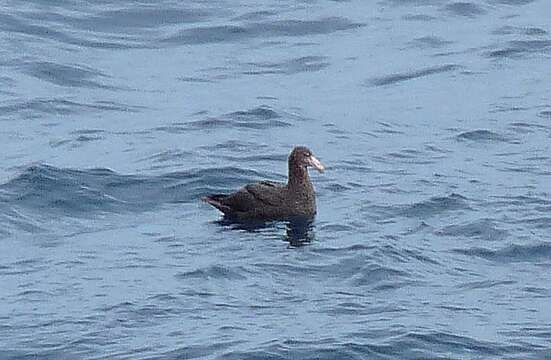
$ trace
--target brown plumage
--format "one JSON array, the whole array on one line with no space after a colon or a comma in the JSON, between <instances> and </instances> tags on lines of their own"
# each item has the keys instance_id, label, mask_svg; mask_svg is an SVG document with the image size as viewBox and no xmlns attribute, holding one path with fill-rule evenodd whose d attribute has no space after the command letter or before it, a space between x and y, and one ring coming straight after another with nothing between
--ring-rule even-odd
<instances>
[{"instance_id":1,"label":"brown plumage","mask_svg":"<svg viewBox=\"0 0 551 360\"><path fill-rule=\"evenodd\" d=\"M289 171L287 184L265 181L247 185L232 194L215 194L204 197L203 200L220 210L225 216L242 220L250 219L265 220L280 220L298 217L313 217L316 213L316 205L314 188L310 180L307 167L315 167L319 172L324 172L324 167L308 148L300 146L294 148L289 156L288 163Z\"/></svg>"}]
</instances>

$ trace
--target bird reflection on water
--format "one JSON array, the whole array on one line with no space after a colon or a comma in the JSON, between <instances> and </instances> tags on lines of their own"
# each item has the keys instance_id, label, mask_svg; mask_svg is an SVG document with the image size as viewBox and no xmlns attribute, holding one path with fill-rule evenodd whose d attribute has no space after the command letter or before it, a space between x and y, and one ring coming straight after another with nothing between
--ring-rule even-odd
<instances>
[{"instance_id":1,"label":"bird reflection on water","mask_svg":"<svg viewBox=\"0 0 551 360\"><path fill-rule=\"evenodd\" d=\"M299 247L307 245L311 243L315 240L314 223L314 219L309 217L294 218L284 221L264 221L256 220L243 221L228 217L225 217L215 222L221 226L228 227L233 230L240 230L250 232L256 232L269 229L277 230L284 226L285 228L285 234L283 238L284 241L288 242L290 247Z\"/></svg>"}]
</instances>

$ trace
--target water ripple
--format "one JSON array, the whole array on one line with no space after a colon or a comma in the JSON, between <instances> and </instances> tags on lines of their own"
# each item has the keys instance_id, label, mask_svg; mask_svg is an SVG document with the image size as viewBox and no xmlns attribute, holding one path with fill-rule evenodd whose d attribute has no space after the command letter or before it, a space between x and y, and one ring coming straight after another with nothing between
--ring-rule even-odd
<instances>
[{"instance_id":1,"label":"water ripple","mask_svg":"<svg viewBox=\"0 0 551 360\"><path fill-rule=\"evenodd\" d=\"M4 220L20 224L22 230L28 231L36 226L26 221L21 223L21 213L15 213L15 207L41 212L46 208L52 214L71 216L84 216L92 212L113 212L144 211L168 203L197 201L200 197L212 191L226 190L265 176L257 172L232 167L205 169L175 172L157 176L122 175L108 169L91 169L87 170L63 169L44 164L37 164L25 169L21 174L0 186L0 204L4 209L0 214Z\"/></svg>"},{"instance_id":2,"label":"water ripple","mask_svg":"<svg viewBox=\"0 0 551 360\"><path fill-rule=\"evenodd\" d=\"M413 71L389 75L376 78L370 80L369 83L375 86L382 86L394 84L405 81L428 76L431 75L441 73L454 71L462 67L457 65L450 64L446 65L441 65Z\"/></svg>"},{"instance_id":3,"label":"water ripple","mask_svg":"<svg viewBox=\"0 0 551 360\"><path fill-rule=\"evenodd\" d=\"M353 29L363 26L362 24L351 22L350 20L340 17L330 17L317 20L286 20L268 21L256 23L248 23L245 25L226 25L198 27L181 31L174 35L164 38L160 42L173 45L188 45L243 41L248 39L273 37L282 36L300 36L320 34L326 34L338 31Z\"/></svg>"},{"instance_id":4,"label":"water ripple","mask_svg":"<svg viewBox=\"0 0 551 360\"><path fill-rule=\"evenodd\" d=\"M527 245L520 245L514 244L498 250L493 250L485 248L455 249L454 252L469 256L475 256L498 262L502 262L506 263L513 262L535 262L551 258L551 244L545 243L539 243L541 244Z\"/></svg>"}]
</instances>

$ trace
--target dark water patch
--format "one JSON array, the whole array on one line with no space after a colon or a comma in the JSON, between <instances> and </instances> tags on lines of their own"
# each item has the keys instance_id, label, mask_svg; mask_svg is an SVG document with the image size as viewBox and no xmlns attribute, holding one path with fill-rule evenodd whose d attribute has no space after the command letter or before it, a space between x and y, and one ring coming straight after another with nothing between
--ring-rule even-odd
<instances>
[{"instance_id":1,"label":"dark water patch","mask_svg":"<svg viewBox=\"0 0 551 360\"><path fill-rule=\"evenodd\" d=\"M506 49L501 49L488 52L486 56L493 58L510 58L519 57L524 53L523 51L519 49L505 48Z\"/></svg>"},{"instance_id":2,"label":"dark water patch","mask_svg":"<svg viewBox=\"0 0 551 360\"><path fill-rule=\"evenodd\" d=\"M542 111L537 115L542 118L551 119L551 110L544 110L546 111Z\"/></svg>"},{"instance_id":3,"label":"dark water patch","mask_svg":"<svg viewBox=\"0 0 551 360\"><path fill-rule=\"evenodd\" d=\"M226 114L219 117L210 117L205 119L192 121L183 123L176 123L166 126L157 127L154 130L172 133L180 133L195 130L209 130L233 128L253 129L262 130L281 127L289 127L293 125L289 122L282 120L283 115L266 106L261 106L247 111L239 111Z\"/></svg>"},{"instance_id":4,"label":"dark water patch","mask_svg":"<svg viewBox=\"0 0 551 360\"><path fill-rule=\"evenodd\" d=\"M238 156L231 156L219 154L213 154L212 156L231 161L244 163L257 164L262 161L267 162L274 162L278 163L287 162L288 158L287 154L265 154Z\"/></svg>"},{"instance_id":5,"label":"dark water patch","mask_svg":"<svg viewBox=\"0 0 551 360\"><path fill-rule=\"evenodd\" d=\"M436 66L414 71L394 74L372 79L368 83L375 86L382 86L389 85L405 81L428 76L440 73L449 72L462 68L458 65L448 64L449 65Z\"/></svg>"},{"instance_id":6,"label":"dark water patch","mask_svg":"<svg viewBox=\"0 0 551 360\"><path fill-rule=\"evenodd\" d=\"M403 257L404 261L408 261L412 259L417 261L425 265L440 265L440 262L433 258L423 254L421 251L412 249L400 249L400 255Z\"/></svg>"},{"instance_id":7,"label":"dark water patch","mask_svg":"<svg viewBox=\"0 0 551 360\"><path fill-rule=\"evenodd\" d=\"M466 210L470 209L467 199L459 194L454 193L443 197L433 197L427 200L421 201L404 207L398 211L398 215L410 217L419 217L421 218L434 216L446 212L451 211Z\"/></svg>"},{"instance_id":8,"label":"dark water patch","mask_svg":"<svg viewBox=\"0 0 551 360\"><path fill-rule=\"evenodd\" d=\"M243 74L250 75L275 74L281 74L290 75L303 72L313 72L321 70L329 66L329 63L325 61L327 58L323 56L305 56L276 63L274 62L266 62L250 63L246 64L256 69L252 70L244 71Z\"/></svg>"},{"instance_id":9,"label":"dark water patch","mask_svg":"<svg viewBox=\"0 0 551 360\"><path fill-rule=\"evenodd\" d=\"M389 162L397 162L411 164L430 164L435 162L434 156L430 157L417 150L411 149L404 149L397 152L393 152L385 154L382 156L375 156L372 158L384 163Z\"/></svg>"},{"instance_id":10,"label":"dark water patch","mask_svg":"<svg viewBox=\"0 0 551 360\"><path fill-rule=\"evenodd\" d=\"M61 98L48 99L40 98L0 106L0 116L4 116L13 114L17 114L24 118L37 118L43 115L67 115L93 111L137 112L145 107L127 105L114 102L99 101L88 103L77 102Z\"/></svg>"},{"instance_id":11,"label":"dark water patch","mask_svg":"<svg viewBox=\"0 0 551 360\"><path fill-rule=\"evenodd\" d=\"M278 15L278 13L274 11L271 11L263 10L261 11L254 11L245 13L234 18L232 19L235 21L258 21L266 19L266 18Z\"/></svg>"},{"instance_id":12,"label":"dark water patch","mask_svg":"<svg viewBox=\"0 0 551 360\"><path fill-rule=\"evenodd\" d=\"M350 281L353 286L365 286L372 287L377 290L386 290L397 289L412 284L413 282L409 274L406 272L391 268L374 264L372 264L363 268L358 274L354 275Z\"/></svg>"},{"instance_id":13,"label":"dark water patch","mask_svg":"<svg viewBox=\"0 0 551 360\"><path fill-rule=\"evenodd\" d=\"M526 218L519 220L515 221L515 223L522 224L526 224L532 227L539 229L551 229L551 217L547 216L541 216L543 217L538 217Z\"/></svg>"},{"instance_id":14,"label":"dark water patch","mask_svg":"<svg viewBox=\"0 0 551 360\"><path fill-rule=\"evenodd\" d=\"M529 110L529 108L521 106L514 106L510 105L498 104L497 106L496 104L492 110L490 110L490 113L503 113L516 112L525 111Z\"/></svg>"},{"instance_id":15,"label":"dark water patch","mask_svg":"<svg viewBox=\"0 0 551 360\"><path fill-rule=\"evenodd\" d=\"M50 62L28 62L20 66L24 73L44 81L50 82L57 85L71 87L85 87L92 88L115 89L115 87L106 85L91 79L100 77L103 78L107 78L107 76L99 71L83 65L66 65Z\"/></svg>"},{"instance_id":16,"label":"dark water patch","mask_svg":"<svg viewBox=\"0 0 551 360\"><path fill-rule=\"evenodd\" d=\"M188 279L209 280L213 279L222 280L243 280L247 278L246 276L242 275L243 269L235 269L225 266L218 265L208 266L208 267L186 272L175 274L176 278L183 280Z\"/></svg>"},{"instance_id":17,"label":"dark water patch","mask_svg":"<svg viewBox=\"0 0 551 360\"><path fill-rule=\"evenodd\" d=\"M83 17L64 18L58 20L64 23L68 23L75 27L96 32L133 32L145 29L188 23L194 23L207 20L212 14L205 9L188 9L152 6L139 5L115 10L109 10L103 11L96 15Z\"/></svg>"},{"instance_id":18,"label":"dark water patch","mask_svg":"<svg viewBox=\"0 0 551 360\"><path fill-rule=\"evenodd\" d=\"M491 2L499 4L514 5L526 5L531 3L535 1L536 0L490 0Z\"/></svg>"},{"instance_id":19,"label":"dark water patch","mask_svg":"<svg viewBox=\"0 0 551 360\"><path fill-rule=\"evenodd\" d=\"M436 17L424 14L413 14L409 15L406 15L401 18L408 21L417 21L426 22L433 21L437 19Z\"/></svg>"},{"instance_id":20,"label":"dark water patch","mask_svg":"<svg viewBox=\"0 0 551 360\"><path fill-rule=\"evenodd\" d=\"M548 55L551 50L551 40L538 39L540 40L519 40L509 41L506 46L506 47L488 52L487 51L487 56L491 58L520 58L527 55L533 54Z\"/></svg>"},{"instance_id":21,"label":"dark water patch","mask_svg":"<svg viewBox=\"0 0 551 360\"><path fill-rule=\"evenodd\" d=\"M160 321L180 315L188 310L186 308L178 307L170 307L162 306L162 304L137 304L129 302L125 302L114 305L96 309L102 313L106 313L112 324L108 324L105 326L113 327L115 326L129 329L144 328L158 324Z\"/></svg>"},{"instance_id":22,"label":"dark water patch","mask_svg":"<svg viewBox=\"0 0 551 360\"><path fill-rule=\"evenodd\" d=\"M225 353L218 358L222 359L235 360L269 359L273 360L296 359L312 360L317 359L373 359L377 360L400 359L437 359L441 360L453 358L467 358L475 354L487 357L520 356L533 353L535 349L529 345L513 345L477 340L473 338L442 332L432 331L434 332L411 332L401 335L390 336L385 339L377 339L372 343L345 342L337 343L333 340L328 340L320 344L312 341L290 342L280 342L267 344L259 348L248 350L237 350Z\"/></svg>"},{"instance_id":23,"label":"dark water patch","mask_svg":"<svg viewBox=\"0 0 551 360\"><path fill-rule=\"evenodd\" d=\"M43 11L33 15L40 24L33 24L32 19L19 17L13 14L4 13L0 15L0 30L16 35L23 35L21 38L33 37L40 40L47 40L54 41L59 43L71 45L77 48L85 47L94 48L116 50L151 47L150 42L139 41L135 42L128 37L121 39L121 36L106 36L99 40L91 40L89 31L87 30L79 36L78 32L72 31L67 31L68 27L74 25L78 28L79 19L83 19L86 24L86 17L82 18L74 18L63 15L50 13ZM44 25L45 20L40 17L47 17L50 16L50 24ZM51 23L59 22L61 25Z\"/></svg>"},{"instance_id":24,"label":"dark water patch","mask_svg":"<svg viewBox=\"0 0 551 360\"><path fill-rule=\"evenodd\" d=\"M366 316L379 314L382 315L392 313L397 313L407 311L403 308L394 306L370 307L367 307L362 304L355 303L351 302L343 302L345 303L340 303L333 307L321 310L320 313L327 314L337 316L345 315L360 316Z\"/></svg>"},{"instance_id":25,"label":"dark water patch","mask_svg":"<svg viewBox=\"0 0 551 360\"><path fill-rule=\"evenodd\" d=\"M524 207L528 205L538 205L544 207L551 206L551 200L547 199L545 194L541 196L536 196L536 194L531 195L527 195L507 196L494 196L492 198L501 199L495 202L489 202L488 205L493 207L494 206L505 206Z\"/></svg>"},{"instance_id":26,"label":"dark water patch","mask_svg":"<svg viewBox=\"0 0 551 360\"><path fill-rule=\"evenodd\" d=\"M497 35L516 35L537 36L543 36L549 34L546 30L536 27L523 27L506 25L498 28L491 33Z\"/></svg>"},{"instance_id":27,"label":"dark water patch","mask_svg":"<svg viewBox=\"0 0 551 360\"><path fill-rule=\"evenodd\" d=\"M0 186L2 205L9 207L20 207L34 211L46 211L45 215L83 216L92 212L112 212L145 211L164 204L199 201L200 197L212 191L225 191L228 187L233 188L266 176L252 171L229 167L183 171L156 176L122 175L108 169L91 169L87 170L63 169L43 164L30 166L18 176Z\"/></svg>"},{"instance_id":28,"label":"dark water patch","mask_svg":"<svg viewBox=\"0 0 551 360\"><path fill-rule=\"evenodd\" d=\"M27 258L29 259L19 260L8 264L1 269L0 270L0 274L4 276L9 275L13 275L18 276L27 275L38 272L43 271L50 265L51 261L46 260L42 258Z\"/></svg>"},{"instance_id":29,"label":"dark water patch","mask_svg":"<svg viewBox=\"0 0 551 360\"><path fill-rule=\"evenodd\" d=\"M81 130L76 130L71 132L71 134L82 135L93 135L105 133L105 130L97 129L79 129Z\"/></svg>"},{"instance_id":30,"label":"dark water patch","mask_svg":"<svg viewBox=\"0 0 551 360\"><path fill-rule=\"evenodd\" d=\"M172 149L170 150L163 151L154 154L145 158L141 159L141 161L152 161L158 163L162 163L175 161L180 161L188 158L194 154L190 151L186 151L178 149Z\"/></svg>"},{"instance_id":31,"label":"dark water patch","mask_svg":"<svg viewBox=\"0 0 551 360\"><path fill-rule=\"evenodd\" d=\"M448 310L454 313L461 312L480 312L481 309L480 308L472 307L467 307L452 305L442 305L437 307L439 308L447 310Z\"/></svg>"},{"instance_id":32,"label":"dark water patch","mask_svg":"<svg viewBox=\"0 0 551 360\"><path fill-rule=\"evenodd\" d=\"M492 131L484 129L479 130L465 131L456 136L456 139L461 140L466 140L478 142L510 142L510 139L502 135Z\"/></svg>"},{"instance_id":33,"label":"dark water patch","mask_svg":"<svg viewBox=\"0 0 551 360\"><path fill-rule=\"evenodd\" d=\"M377 247L374 245L355 244L350 246L338 247L328 247L326 246L322 247L318 247L312 250L313 252L321 254L330 254L338 256L345 255L349 255L368 251L373 252Z\"/></svg>"},{"instance_id":34,"label":"dark water patch","mask_svg":"<svg viewBox=\"0 0 551 360\"><path fill-rule=\"evenodd\" d=\"M337 183L331 183L324 187L324 189L328 190L328 191L336 193L340 193L345 192L351 189L350 187Z\"/></svg>"},{"instance_id":35,"label":"dark water patch","mask_svg":"<svg viewBox=\"0 0 551 360\"><path fill-rule=\"evenodd\" d=\"M89 142L96 141L104 139L102 136L95 136L85 135L81 135L76 138L75 139L76 142L81 142L81 143L85 142Z\"/></svg>"},{"instance_id":36,"label":"dark water patch","mask_svg":"<svg viewBox=\"0 0 551 360\"><path fill-rule=\"evenodd\" d=\"M266 145L260 145L256 143L239 140L230 140L212 145L208 145L202 146L199 148L215 152L232 152L238 154L248 153L253 151L256 152L264 151L269 147Z\"/></svg>"},{"instance_id":37,"label":"dark water patch","mask_svg":"<svg viewBox=\"0 0 551 360\"><path fill-rule=\"evenodd\" d=\"M330 232L344 232L353 231L354 227L348 225L340 224L327 224L320 227L320 230Z\"/></svg>"},{"instance_id":38,"label":"dark water patch","mask_svg":"<svg viewBox=\"0 0 551 360\"><path fill-rule=\"evenodd\" d=\"M502 167L497 168L498 171L505 172L509 172L514 173L514 172L526 174L532 174L540 176L546 176L551 175L551 171L547 170L542 170L541 166L526 166L518 165L518 163L506 162L508 166ZM526 188L531 188L528 184Z\"/></svg>"},{"instance_id":39,"label":"dark water patch","mask_svg":"<svg viewBox=\"0 0 551 360\"><path fill-rule=\"evenodd\" d=\"M233 218L224 216L220 220L216 221L217 224L233 231L243 231L248 233L263 234L272 234L283 232L282 240L289 244L289 247L300 247L309 245L315 240L314 223L314 219L309 217L303 218L296 218L285 221L244 220L240 220Z\"/></svg>"},{"instance_id":40,"label":"dark water patch","mask_svg":"<svg viewBox=\"0 0 551 360\"><path fill-rule=\"evenodd\" d=\"M340 17L330 17L317 20L283 20L252 23L248 23L244 25L225 25L202 27L196 27L191 29L183 30L175 35L159 40L163 43L178 45L187 45L243 41L248 39L287 36L291 37L333 33L333 32L360 28L363 24L351 22L350 20Z\"/></svg>"},{"instance_id":41,"label":"dark water patch","mask_svg":"<svg viewBox=\"0 0 551 360\"><path fill-rule=\"evenodd\" d=\"M210 83L215 82L212 80L203 78L195 77L177 77L176 79L180 81L186 82L197 83Z\"/></svg>"},{"instance_id":42,"label":"dark water patch","mask_svg":"<svg viewBox=\"0 0 551 360\"><path fill-rule=\"evenodd\" d=\"M242 111L238 111L228 114L228 117L238 120L246 120L253 119L270 120L282 117L276 111L267 106L260 106L250 110Z\"/></svg>"},{"instance_id":43,"label":"dark water patch","mask_svg":"<svg viewBox=\"0 0 551 360\"><path fill-rule=\"evenodd\" d=\"M515 354L523 354L532 352L534 349L530 346L513 345L482 341L476 339L449 333L439 332L431 332L425 333L411 332L395 340L394 346L399 346L406 351L413 348L430 349L431 353L430 358L434 358L434 356L441 356L448 359L450 353L460 356L470 356L474 353L481 356L509 356Z\"/></svg>"},{"instance_id":44,"label":"dark water patch","mask_svg":"<svg viewBox=\"0 0 551 360\"><path fill-rule=\"evenodd\" d=\"M540 297L538 296L545 297L549 297L550 293L550 292L548 289L539 287L527 286L522 289L522 290L530 294L532 295L530 296Z\"/></svg>"},{"instance_id":45,"label":"dark water patch","mask_svg":"<svg viewBox=\"0 0 551 360\"><path fill-rule=\"evenodd\" d=\"M507 280L494 281L496 280L486 280L482 281L479 281L464 283L457 286L460 289L474 290L477 289L487 289L500 286L509 285L513 285L517 282L513 281Z\"/></svg>"},{"instance_id":46,"label":"dark water patch","mask_svg":"<svg viewBox=\"0 0 551 360\"><path fill-rule=\"evenodd\" d=\"M474 17L482 15L488 12L480 6L474 3L468 2L455 2L446 5L443 9L446 12L452 15L457 16L470 17Z\"/></svg>"},{"instance_id":47,"label":"dark water patch","mask_svg":"<svg viewBox=\"0 0 551 360\"><path fill-rule=\"evenodd\" d=\"M457 225L449 225L435 232L437 235L459 237L470 237L477 238L488 241L497 241L505 239L509 233L505 230L499 229L493 221L488 219L484 219L465 224Z\"/></svg>"},{"instance_id":48,"label":"dark water patch","mask_svg":"<svg viewBox=\"0 0 551 360\"><path fill-rule=\"evenodd\" d=\"M49 145L53 148L55 148L70 144L72 143L72 140L70 139L64 139L60 140L51 140L49 141Z\"/></svg>"},{"instance_id":49,"label":"dark water patch","mask_svg":"<svg viewBox=\"0 0 551 360\"><path fill-rule=\"evenodd\" d=\"M539 243L541 244L525 245L520 245L514 244L501 249L495 250L484 248L455 249L454 252L468 256L474 256L483 258L492 261L505 263L514 262L534 262L551 259L551 244L547 243Z\"/></svg>"},{"instance_id":50,"label":"dark water patch","mask_svg":"<svg viewBox=\"0 0 551 360\"><path fill-rule=\"evenodd\" d=\"M384 1L390 4L390 5L397 6L428 6L441 4L446 0L386 0Z\"/></svg>"},{"instance_id":51,"label":"dark water patch","mask_svg":"<svg viewBox=\"0 0 551 360\"><path fill-rule=\"evenodd\" d=\"M439 147L435 145L430 144L426 144L425 146L424 144L424 149L431 152L441 154L447 154L451 152L451 150L448 150L444 148Z\"/></svg>"},{"instance_id":52,"label":"dark water patch","mask_svg":"<svg viewBox=\"0 0 551 360\"><path fill-rule=\"evenodd\" d=\"M0 350L0 358L4 360L33 360L37 359L50 360L68 360L80 357L86 352L84 351L75 351L59 349L49 349L45 347L39 350L16 350L4 349Z\"/></svg>"},{"instance_id":53,"label":"dark water patch","mask_svg":"<svg viewBox=\"0 0 551 360\"><path fill-rule=\"evenodd\" d=\"M160 358L168 360L195 359L205 358L214 356L218 359L223 359L227 357L223 355L223 351L229 351L230 354L233 353L230 349L233 347L237 347L246 341L241 340L225 342L221 341L216 341L209 344L194 344L182 346L175 350L163 353ZM148 360L152 360L159 357L156 356L151 358L147 358Z\"/></svg>"},{"instance_id":54,"label":"dark water patch","mask_svg":"<svg viewBox=\"0 0 551 360\"><path fill-rule=\"evenodd\" d=\"M440 48L444 47L453 43L452 41L445 40L439 37L435 36L427 36L423 37L417 38L409 42L409 45L413 47L422 49L433 48Z\"/></svg>"},{"instance_id":55,"label":"dark water patch","mask_svg":"<svg viewBox=\"0 0 551 360\"><path fill-rule=\"evenodd\" d=\"M438 265L437 261L425 255L421 252L417 250L400 247L395 246L390 244L385 244L387 245L380 246L375 249L373 253L373 256L378 259L386 258L402 264L408 263L412 261L419 262L423 263L423 265L431 264L432 265ZM387 237L388 240L400 240L397 236L392 235Z\"/></svg>"},{"instance_id":56,"label":"dark water patch","mask_svg":"<svg viewBox=\"0 0 551 360\"><path fill-rule=\"evenodd\" d=\"M3 237L8 236L19 231L25 233L37 234L45 232L47 228L41 221L33 216L33 214L9 203L10 194L4 194L0 198L0 236Z\"/></svg>"}]
</instances>

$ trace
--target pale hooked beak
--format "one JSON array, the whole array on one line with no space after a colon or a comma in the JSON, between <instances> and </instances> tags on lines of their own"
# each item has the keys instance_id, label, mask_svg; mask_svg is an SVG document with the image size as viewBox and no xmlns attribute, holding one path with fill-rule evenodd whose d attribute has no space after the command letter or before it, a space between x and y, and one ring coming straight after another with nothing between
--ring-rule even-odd
<instances>
[{"instance_id":1,"label":"pale hooked beak","mask_svg":"<svg viewBox=\"0 0 551 360\"><path fill-rule=\"evenodd\" d=\"M321 162L315 157L312 154L307 160L308 165L313 167L321 173L323 173L325 169L325 168Z\"/></svg>"}]
</instances>

